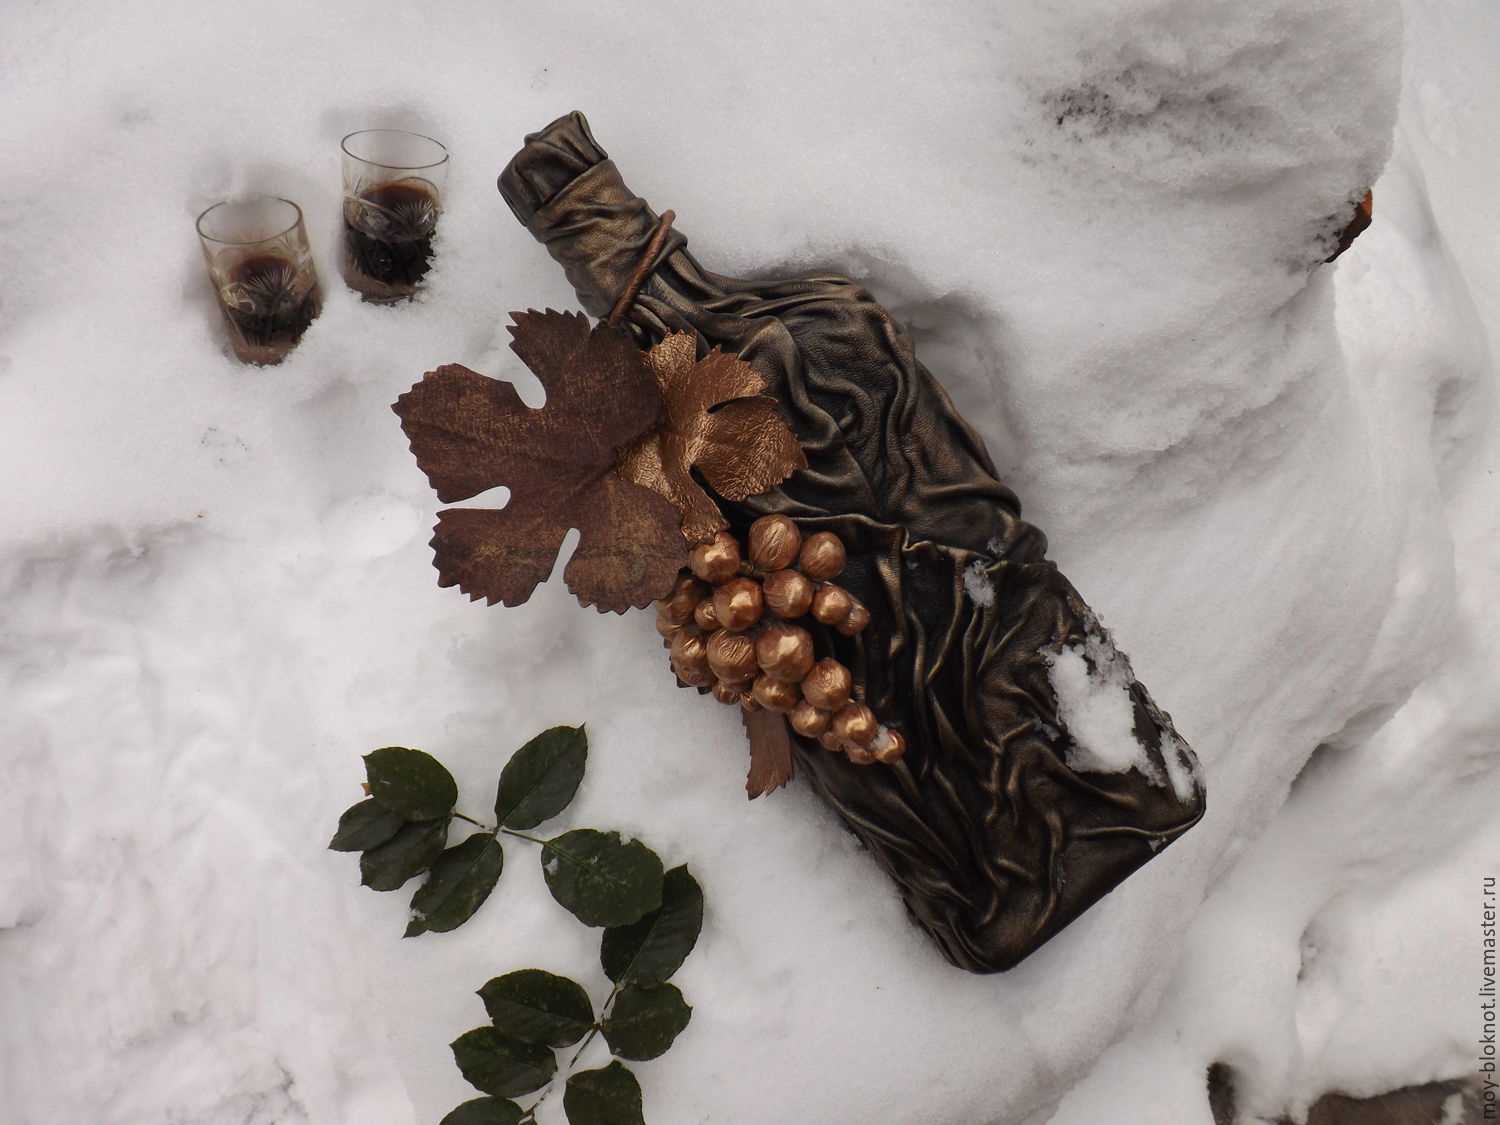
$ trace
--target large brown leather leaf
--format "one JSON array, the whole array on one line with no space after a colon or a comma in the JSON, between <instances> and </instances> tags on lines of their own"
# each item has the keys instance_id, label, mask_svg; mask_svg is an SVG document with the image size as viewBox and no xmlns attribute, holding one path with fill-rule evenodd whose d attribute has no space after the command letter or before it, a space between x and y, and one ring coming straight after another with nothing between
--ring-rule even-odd
<instances>
[{"instance_id":1,"label":"large brown leather leaf","mask_svg":"<svg viewBox=\"0 0 1500 1125\"><path fill-rule=\"evenodd\" d=\"M665 497L682 512L682 532L690 542L705 542L728 525L716 504L690 472L695 466L718 494L735 501L769 490L807 463L799 441L777 411L775 400L764 395L765 381L748 363L716 348L698 361L693 333L671 333L645 354L646 362L656 378L666 413L661 427L635 444L620 458L620 475Z\"/></svg>"},{"instance_id":2,"label":"large brown leather leaf","mask_svg":"<svg viewBox=\"0 0 1500 1125\"><path fill-rule=\"evenodd\" d=\"M564 573L565 583L583 604L617 612L646 605L670 590L686 557L676 509L656 493L620 478L614 467L621 450L653 429L662 413L659 391L642 354L625 332L601 324L591 328L582 314L532 310L513 314L512 349L540 380L548 396L541 409L528 408L511 385L455 364L429 372L393 405L419 464L441 501L461 501L498 486L508 486L512 495L505 509L454 508L440 512L432 543L440 586L456 585L471 598L513 606L523 603L550 573L567 529L578 528L580 543Z\"/></svg>"}]
</instances>

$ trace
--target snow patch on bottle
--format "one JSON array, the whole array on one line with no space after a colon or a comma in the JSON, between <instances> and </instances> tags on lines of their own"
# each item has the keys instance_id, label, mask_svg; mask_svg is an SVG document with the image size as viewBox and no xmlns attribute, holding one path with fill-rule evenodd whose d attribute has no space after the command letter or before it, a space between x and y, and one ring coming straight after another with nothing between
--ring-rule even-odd
<instances>
[{"instance_id":1,"label":"snow patch on bottle","mask_svg":"<svg viewBox=\"0 0 1500 1125\"><path fill-rule=\"evenodd\" d=\"M1091 632L1082 644L1072 644L1048 655L1049 675L1057 703L1058 718L1072 741L1064 756L1067 766L1081 773L1123 773L1135 768L1156 786L1168 785L1168 778L1135 733L1135 704L1129 688L1134 680L1127 661L1106 638ZM1182 766L1179 756L1166 754L1185 775L1186 795L1192 794L1191 770ZM1170 781L1175 792L1184 795L1175 776Z\"/></svg>"},{"instance_id":2,"label":"snow patch on bottle","mask_svg":"<svg viewBox=\"0 0 1500 1125\"><path fill-rule=\"evenodd\" d=\"M969 598L980 608L990 608L995 602L995 590L982 560L976 559L965 568L962 575L964 588Z\"/></svg>"},{"instance_id":3,"label":"snow patch on bottle","mask_svg":"<svg viewBox=\"0 0 1500 1125\"><path fill-rule=\"evenodd\" d=\"M1179 801L1186 802L1191 800L1200 787L1197 759L1185 741L1171 730L1165 730L1160 743L1161 756L1174 794Z\"/></svg>"}]
</instances>

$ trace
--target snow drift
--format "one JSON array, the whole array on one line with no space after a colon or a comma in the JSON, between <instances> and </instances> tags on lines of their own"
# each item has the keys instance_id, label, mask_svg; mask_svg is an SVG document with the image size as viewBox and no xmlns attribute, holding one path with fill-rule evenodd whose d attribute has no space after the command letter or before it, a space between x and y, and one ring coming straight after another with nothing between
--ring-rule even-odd
<instances>
[{"instance_id":1,"label":"snow drift","mask_svg":"<svg viewBox=\"0 0 1500 1125\"><path fill-rule=\"evenodd\" d=\"M1398 12L1394 3L1141 0L1050 8L765 5L733 17L703 6L261 4L253 23L173 0L152 15L74 2L5 11L1 38L0 463L5 466L0 827L0 1109L8 1122L432 1122L467 1095L445 1044L471 1022L472 989L511 967L595 972L593 942L560 919L528 864L504 873L518 885L457 934L396 941L404 901L362 894L323 843L360 782L359 753L390 742L430 748L475 789L503 755L545 725L588 721L595 752L574 816L646 837L669 863L690 861L708 896L705 936L679 980L696 1013L668 1062L640 1068L651 1122L1208 1123L1205 1067L1224 1062L1250 1112L1294 1110L1331 1085L1365 1092L1470 1066L1463 971L1477 951L1470 906L1496 831L1480 832L1499 747L1491 353L1500 268L1476 201L1499 168L1483 148L1496 101L1494 12L1476 2ZM650 620L585 615L554 585L515 612L487 612L434 585L425 544L432 506L386 405L422 371L445 360L515 378L498 326L509 307L571 306L571 294L496 197L492 179L526 128L583 104L640 191L689 220L698 250L731 272L825 264L856 275L903 320L1051 539L1053 550L1199 754L1216 798L1202 824L1011 974L978 980L945 965L906 922L890 886L820 805L798 789L746 807L734 717L678 692L653 660ZM419 127L456 154L437 265L426 297L406 308L365 307L337 283L338 137L371 125ZM191 226L202 205L241 189L276 190L304 206L329 299L292 360L276 370L243 370L225 356ZM1376 225L1332 268L1315 264L1372 181Z\"/></svg>"}]
</instances>

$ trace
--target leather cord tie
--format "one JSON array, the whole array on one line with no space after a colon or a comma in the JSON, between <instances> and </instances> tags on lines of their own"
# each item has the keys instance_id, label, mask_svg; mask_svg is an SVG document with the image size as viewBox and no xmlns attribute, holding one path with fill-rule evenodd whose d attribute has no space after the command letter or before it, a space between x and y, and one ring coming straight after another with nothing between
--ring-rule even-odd
<instances>
[{"instance_id":1,"label":"leather cord tie","mask_svg":"<svg viewBox=\"0 0 1500 1125\"><path fill-rule=\"evenodd\" d=\"M617 326L631 307L656 264L656 260L667 238L675 218L675 211L668 209L661 215L641 258L610 312L607 323L613 327Z\"/></svg>"}]
</instances>

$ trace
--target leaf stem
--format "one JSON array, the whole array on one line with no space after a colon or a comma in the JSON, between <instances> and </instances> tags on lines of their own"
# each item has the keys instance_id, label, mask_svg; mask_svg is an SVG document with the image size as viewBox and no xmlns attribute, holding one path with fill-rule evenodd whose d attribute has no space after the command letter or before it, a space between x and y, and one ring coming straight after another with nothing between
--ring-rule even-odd
<instances>
[{"instance_id":1,"label":"leaf stem","mask_svg":"<svg viewBox=\"0 0 1500 1125\"><path fill-rule=\"evenodd\" d=\"M471 824L480 829L493 835L502 834L525 840L546 847L550 841L535 836L498 825L489 825L455 810L451 815L455 818Z\"/></svg>"},{"instance_id":2,"label":"leaf stem","mask_svg":"<svg viewBox=\"0 0 1500 1125\"><path fill-rule=\"evenodd\" d=\"M569 1070L577 1063L584 1052L601 1031L609 1010L621 989L621 983L616 982L601 1008L599 1019L590 1030L567 1065Z\"/></svg>"},{"instance_id":3,"label":"leaf stem","mask_svg":"<svg viewBox=\"0 0 1500 1125\"><path fill-rule=\"evenodd\" d=\"M556 1086L560 1077L565 1077L565 1075L556 1075L544 1088L535 1102L525 1110L517 1125L522 1125L529 1120L535 1125L535 1113Z\"/></svg>"},{"instance_id":4,"label":"leaf stem","mask_svg":"<svg viewBox=\"0 0 1500 1125\"><path fill-rule=\"evenodd\" d=\"M471 824L489 833L494 834L500 829L486 824L455 810L452 814L454 818L462 820Z\"/></svg>"},{"instance_id":5,"label":"leaf stem","mask_svg":"<svg viewBox=\"0 0 1500 1125\"><path fill-rule=\"evenodd\" d=\"M503 834L529 841L544 847L548 846L549 841L543 839L526 833L517 831L505 827L501 827L497 830Z\"/></svg>"},{"instance_id":6,"label":"leaf stem","mask_svg":"<svg viewBox=\"0 0 1500 1125\"><path fill-rule=\"evenodd\" d=\"M576 1065L579 1059L583 1053L593 1041L599 1033L602 1025L596 1024L589 1032L567 1064L570 1071L572 1067Z\"/></svg>"},{"instance_id":7,"label":"leaf stem","mask_svg":"<svg viewBox=\"0 0 1500 1125\"><path fill-rule=\"evenodd\" d=\"M622 982L616 982L600 1010L600 1016L581 1043L562 1071L549 1082L535 1102L523 1112L517 1125L535 1125L535 1113L559 1082L569 1077L586 1049L600 1033L606 1016L622 987ZM499 831L510 832L506 828Z\"/></svg>"}]
</instances>

